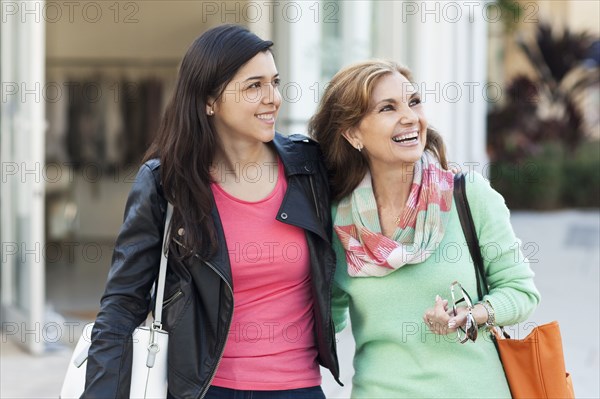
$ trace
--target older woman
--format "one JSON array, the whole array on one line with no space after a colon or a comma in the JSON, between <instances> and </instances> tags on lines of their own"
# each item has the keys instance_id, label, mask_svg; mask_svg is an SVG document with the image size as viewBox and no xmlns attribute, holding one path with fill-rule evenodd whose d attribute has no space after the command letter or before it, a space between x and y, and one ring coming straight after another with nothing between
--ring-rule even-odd
<instances>
[{"instance_id":1,"label":"older woman","mask_svg":"<svg viewBox=\"0 0 600 399\"><path fill-rule=\"evenodd\" d=\"M486 334L468 334L469 342L457 333L458 328L466 329L467 319L481 328L494 324L508 325L524 321L536 307L540 297L533 282L533 272L520 253L503 198L477 173L467 174L466 190L481 247L494 247L495 251L483 251L485 270L491 291L471 307L459 306L455 315L448 305L451 284L456 280L476 300L476 276L453 200L453 173L448 170L443 140L428 125L418 93L408 70L392 62L382 61L367 61L347 67L336 74L328 86L309 128L312 136L320 142L330 172L333 199L334 243L338 260L334 286L333 311L337 332L344 328L349 313L356 345L352 396L358 398L511 397L499 357L493 343Z\"/></svg>"}]
</instances>

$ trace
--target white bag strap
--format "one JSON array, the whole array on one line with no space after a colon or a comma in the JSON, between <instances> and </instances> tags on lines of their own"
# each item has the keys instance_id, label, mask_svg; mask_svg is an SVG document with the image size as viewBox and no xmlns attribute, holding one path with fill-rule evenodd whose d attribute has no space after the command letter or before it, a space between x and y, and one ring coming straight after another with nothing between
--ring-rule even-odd
<instances>
[{"instance_id":1,"label":"white bag strap","mask_svg":"<svg viewBox=\"0 0 600 399\"><path fill-rule=\"evenodd\" d=\"M154 333L155 329L162 330L162 325L161 321L162 315L162 309L166 276L169 243L168 242L169 229L173 211L172 205L168 203L164 228L163 240L161 247L161 257L159 275L157 286L157 293L155 311L155 319L150 328L151 333L150 342L148 346L148 355L147 366L152 367L154 363L154 357L160 348L158 348L157 339ZM91 345L91 328L94 323L89 323L89 329L84 328L82 337L86 336L84 345L79 352L75 355L73 361L74 365L78 368L84 364L88 357L88 352Z\"/></svg>"},{"instance_id":2,"label":"white bag strap","mask_svg":"<svg viewBox=\"0 0 600 399\"><path fill-rule=\"evenodd\" d=\"M158 329L162 329L162 313L167 266L169 250L169 242L168 238L169 234L171 218L172 218L173 210L172 204L168 203L166 214L161 252L160 268L158 277L155 309L153 327Z\"/></svg>"}]
</instances>

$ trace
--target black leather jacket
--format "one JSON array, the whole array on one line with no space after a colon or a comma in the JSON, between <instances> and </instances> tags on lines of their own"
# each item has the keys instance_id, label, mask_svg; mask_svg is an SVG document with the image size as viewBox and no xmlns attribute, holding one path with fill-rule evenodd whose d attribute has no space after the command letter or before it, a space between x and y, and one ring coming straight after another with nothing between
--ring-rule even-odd
<instances>
[{"instance_id":1,"label":"black leather jacket","mask_svg":"<svg viewBox=\"0 0 600 399\"><path fill-rule=\"evenodd\" d=\"M89 353L84 398L125 398L129 396L131 353L130 337L133 331L145 318L153 305L149 293L158 273L166 204L161 187L159 160L150 160L141 167L128 198L123 224L116 243L106 288L92 334L92 343ZM170 257L168 264L163 317L163 328L169 332L168 379L170 396L176 398L203 398L215 373L227 340L234 306L231 271L221 223L216 206L212 211L220 247L210 261L202 261L197 256L181 262ZM277 217L279 221L304 228L310 253L312 289L314 300L315 334L320 364L330 370L339 383L339 367L336 352L335 334L331 316L330 297L335 265L335 256L331 246L331 219L327 176L317 144L301 135L286 137L276 134L273 144L284 165L288 186ZM170 244L171 252L180 250L174 240Z\"/></svg>"}]
</instances>

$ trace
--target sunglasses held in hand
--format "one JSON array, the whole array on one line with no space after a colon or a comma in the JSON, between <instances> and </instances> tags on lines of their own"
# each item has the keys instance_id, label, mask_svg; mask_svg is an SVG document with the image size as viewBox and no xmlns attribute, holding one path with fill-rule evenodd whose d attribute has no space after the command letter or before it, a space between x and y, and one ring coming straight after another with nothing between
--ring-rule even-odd
<instances>
[{"instance_id":1,"label":"sunglasses held in hand","mask_svg":"<svg viewBox=\"0 0 600 399\"><path fill-rule=\"evenodd\" d=\"M466 327L459 326L457 330L458 339L460 343L464 343L470 340L474 342L477 338L478 330L476 321L472 313L473 305L471 298L458 281L454 281L451 285L450 288L452 300L452 312L455 317L458 315L457 308L460 303L465 302L467 310ZM460 297L457 301L456 297ZM455 290L458 291L455 295Z\"/></svg>"}]
</instances>

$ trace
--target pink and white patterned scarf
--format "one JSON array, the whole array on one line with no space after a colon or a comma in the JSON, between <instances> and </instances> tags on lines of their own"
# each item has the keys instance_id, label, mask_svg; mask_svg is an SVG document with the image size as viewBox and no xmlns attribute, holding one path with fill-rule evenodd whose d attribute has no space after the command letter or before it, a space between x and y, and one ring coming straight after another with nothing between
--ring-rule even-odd
<instances>
[{"instance_id":1,"label":"pink and white patterned scarf","mask_svg":"<svg viewBox=\"0 0 600 399\"><path fill-rule=\"evenodd\" d=\"M339 202L334 222L334 228L345 250L349 276L355 277L383 277L407 264L414 264L423 262L434 252L442 241L449 212L451 208L454 182L452 172L441 168L436 158L426 150L415 166L413 180L409 196L396 230L391 239L381 233L378 211L372 185L371 176L369 171L353 193Z\"/></svg>"}]
</instances>

